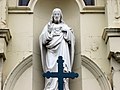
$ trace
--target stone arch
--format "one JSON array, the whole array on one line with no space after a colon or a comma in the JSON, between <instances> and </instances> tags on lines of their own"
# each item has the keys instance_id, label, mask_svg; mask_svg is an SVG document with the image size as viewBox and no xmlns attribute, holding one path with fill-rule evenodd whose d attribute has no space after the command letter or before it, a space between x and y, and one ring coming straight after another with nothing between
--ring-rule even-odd
<instances>
[{"instance_id":1,"label":"stone arch","mask_svg":"<svg viewBox=\"0 0 120 90\"><path fill-rule=\"evenodd\" d=\"M34 10L34 8L36 5L38 1L41 1L39 0L30 0L29 5L32 10ZM80 10L81 4L83 4L83 1L81 0L74 0L78 5Z\"/></svg>"},{"instance_id":2,"label":"stone arch","mask_svg":"<svg viewBox=\"0 0 120 90\"><path fill-rule=\"evenodd\" d=\"M101 88L101 90L112 90L111 87L110 82L108 80L107 76L105 76L105 75L102 71L98 66L98 65L93 62L93 61L86 57L87 56L82 55L81 57L82 61L82 65L85 67L91 72L98 82Z\"/></svg>"},{"instance_id":3,"label":"stone arch","mask_svg":"<svg viewBox=\"0 0 120 90\"><path fill-rule=\"evenodd\" d=\"M3 90L14 90L15 85L17 81L22 75L25 71L28 71L26 70L32 67L32 55L29 56L22 61L17 65L15 66L8 76L3 86ZM31 74L32 74L32 73L31 72Z\"/></svg>"}]
</instances>

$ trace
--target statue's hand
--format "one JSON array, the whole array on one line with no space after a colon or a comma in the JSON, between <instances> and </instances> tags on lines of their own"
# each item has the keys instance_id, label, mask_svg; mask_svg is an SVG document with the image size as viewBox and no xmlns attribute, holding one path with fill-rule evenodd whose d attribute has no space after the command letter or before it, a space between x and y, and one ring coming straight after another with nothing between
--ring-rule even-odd
<instances>
[{"instance_id":1,"label":"statue's hand","mask_svg":"<svg viewBox=\"0 0 120 90\"><path fill-rule=\"evenodd\" d=\"M51 33L53 29L54 28L50 25L48 25L48 32Z\"/></svg>"},{"instance_id":2,"label":"statue's hand","mask_svg":"<svg viewBox=\"0 0 120 90\"><path fill-rule=\"evenodd\" d=\"M51 33L52 31L51 27L50 29L49 27L48 32Z\"/></svg>"}]
</instances>

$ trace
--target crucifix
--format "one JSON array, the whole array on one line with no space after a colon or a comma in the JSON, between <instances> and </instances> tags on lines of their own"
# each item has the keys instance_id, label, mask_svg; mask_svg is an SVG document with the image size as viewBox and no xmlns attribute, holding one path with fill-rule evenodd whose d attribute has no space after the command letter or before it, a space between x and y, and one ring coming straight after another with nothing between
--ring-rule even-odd
<instances>
[{"instance_id":1,"label":"crucifix","mask_svg":"<svg viewBox=\"0 0 120 90\"><path fill-rule=\"evenodd\" d=\"M49 72L49 71L43 74L43 76L49 78L47 79L52 78L58 78L58 90L63 90L64 80L62 79L67 78L72 78L73 79L78 77L79 75L77 73L71 72L67 72L69 73L65 72L64 74L64 69L63 65L64 61L62 57L63 56L59 56L57 61L58 65L58 72Z\"/></svg>"}]
</instances>

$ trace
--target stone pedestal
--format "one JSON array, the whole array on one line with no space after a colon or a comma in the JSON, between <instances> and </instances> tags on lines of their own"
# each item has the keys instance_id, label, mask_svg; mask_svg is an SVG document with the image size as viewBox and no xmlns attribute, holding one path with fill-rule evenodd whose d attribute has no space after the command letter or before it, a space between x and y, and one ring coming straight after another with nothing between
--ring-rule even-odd
<instances>
[{"instance_id":1,"label":"stone pedestal","mask_svg":"<svg viewBox=\"0 0 120 90\"><path fill-rule=\"evenodd\" d=\"M3 63L6 59L6 47L8 43L8 41L9 41L11 37L9 29L0 29L0 90L2 90L2 72L3 68L2 70L3 66Z\"/></svg>"},{"instance_id":2,"label":"stone pedestal","mask_svg":"<svg viewBox=\"0 0 120 90\"><path fill-rule=\"evenodd\" d=\"M110 60L111 70L111 78L112 82L113 90L119 90L120 88L120 28L118 27L114 28L105 28L105 29L103 33L103 40L104 38L106 45L107 43L107 47L108 59Z\"/></svg>"}]
</instances>

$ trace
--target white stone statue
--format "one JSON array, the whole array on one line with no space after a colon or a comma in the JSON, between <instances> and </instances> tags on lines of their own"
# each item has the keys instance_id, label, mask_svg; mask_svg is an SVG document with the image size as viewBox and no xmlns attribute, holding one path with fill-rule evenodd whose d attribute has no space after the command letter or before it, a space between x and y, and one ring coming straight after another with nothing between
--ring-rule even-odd
<instances>
[{"instance_id":1,"label":"white stone statue","mask_svg":"<svg viewBox=\"0 0 120 90\"><path fill-rule=\"evenodd\" d=\"M62 56L64 61L64 72L68 72L71 71L72 66L73 64L74 54L74 50L75 38L73 34L72 29L65 24L63 20L63 17L62 12L59 8L55 8L52 13L50 22L48 22L47 26L46 24L39 38L40 43L41 53L42 64L44 72L50 71L51 72L58 72L58 66L57 59L58 61L58 56ZM58 90L58 84L57 82L58 78L48 78L50 79L45 79L45 86L44 90ZM68 82L69 84L69 79L64 79L64 90L69 90L69 87Z\"/></svg>"}]
</instances>

